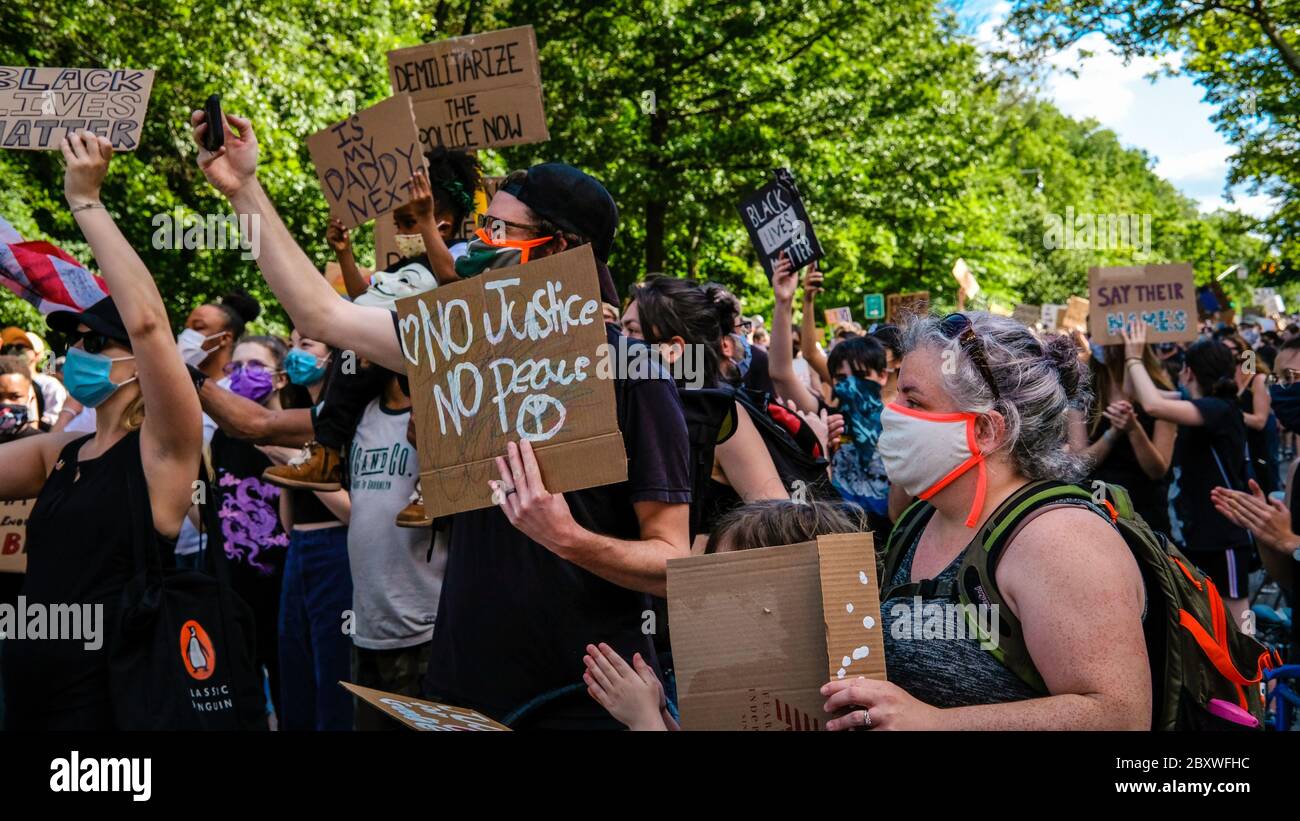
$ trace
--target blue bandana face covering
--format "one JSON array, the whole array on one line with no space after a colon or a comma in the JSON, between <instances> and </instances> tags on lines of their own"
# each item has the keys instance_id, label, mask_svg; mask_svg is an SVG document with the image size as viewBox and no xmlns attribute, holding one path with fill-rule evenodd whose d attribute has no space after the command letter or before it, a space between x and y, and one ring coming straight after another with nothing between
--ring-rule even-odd
<instances>
[{"instance_id":1,"label":"blue bandana face covering","mask_svg":"<svg viewBox=\"0 0 1300 821\"><path fill-rule=\"evenodd\" d=\"M840 380L833 389L833 394L838 400L838 410L844 417L845 429L852 439L857 448L860 463L865 467L875 450L881 431L881 414L883 407L881 396L881 386L874 381L855 374Z\"/></svg>"},{"instance_id":2,"label":"blue bandana face covering","mask_svg":"<svg viewBox=\"0 0 1300 821\"><path fill-rule=\"evenodd\" d=\"M136 379L134 376L122 383L112 383L110 375L113 362L135 359L134 356L110 358L102 354L90 354L79 348L74 347L69 349L64 366L64 385L71 396L84 406L93 408L97 407L107 399L120 387Z\"/></svg>"}]
</instances>

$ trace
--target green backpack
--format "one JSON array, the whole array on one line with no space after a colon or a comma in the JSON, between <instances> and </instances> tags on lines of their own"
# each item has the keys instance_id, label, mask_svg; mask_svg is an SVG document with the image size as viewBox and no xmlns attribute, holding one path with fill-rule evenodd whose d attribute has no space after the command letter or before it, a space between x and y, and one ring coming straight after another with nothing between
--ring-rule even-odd
<instances>
[{"instance_id":1,"label":"green backpack","mask_svg":"<svg viewBox=\"0 0 1300 821\"><path fill-rule=\"evenodd\" d=\"M1215 585L1161 534L1154 532L1135 511L1125 488L1095 482L1096 496L1079 486L1050 481L1032 482L1010 496L980 529L965 550L955 583L936 584L933 579L893 586L889 585L909 547L919 536L935 509L920 499L908 507L896 523L878 560L882 589L881 599L915 596L955 600L962 605L998 605L998 643L994 649L986 641L980 645L1032 688L1045 695L1049 693L1027 650L1018 621L999 594L994 576L1001 554L1021 523L1042 506L1075 505L1089 509L1111 522L1123 536L1141 569L1148 600L1144 631L1152 672L1153 730L1243 728L1211 714L1206 708L1211 699L1221 699L1244 709L1263 723L1264 708L1259 685L1263 670L1281 664L1280 656L1240 630L1227 615ZM980 625L974 623L974 608L963 609L977 637Z\"/></svg>"}]
</instances>

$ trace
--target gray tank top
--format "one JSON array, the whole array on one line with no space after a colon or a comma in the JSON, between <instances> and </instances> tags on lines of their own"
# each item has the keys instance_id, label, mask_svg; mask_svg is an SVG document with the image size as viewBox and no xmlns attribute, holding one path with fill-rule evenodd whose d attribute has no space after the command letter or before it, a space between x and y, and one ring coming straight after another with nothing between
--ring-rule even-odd
<instances>
[{"instance_id":1,"label":"gray tank top","mask_svg":"<svg viewBox=\"0 0 1300 821\"><path fill-rule=\"evenodd\" d=\"M916 698L933 706L944 708L1025 700L1043 695L1030 687L982 647L955 599L895 596L881 603L888 679ZM908 584L920 533L908 546L893 578L885 582L887 587ZM937 584L955 583L963 557L960 553L935 579ZM989 613L982 623L996 633L996 624Z\"/></svg>"}]
</instances>

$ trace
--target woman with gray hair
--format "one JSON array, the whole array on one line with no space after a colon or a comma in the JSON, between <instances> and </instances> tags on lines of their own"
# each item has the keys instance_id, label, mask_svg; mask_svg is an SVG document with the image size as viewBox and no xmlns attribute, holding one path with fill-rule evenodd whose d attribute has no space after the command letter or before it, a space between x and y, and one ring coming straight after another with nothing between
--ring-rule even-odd
<instances>
[{"instance_id":1,"label":"woman with gray hair","mask_svg":"<svg viewBox=\"0 0 1300 821\"><path fill-rule=\"evenodd\" d=\"M879 445L891 481L919 499L895 524L890 577L882 580L882 621L890 681L840 678L823 686L827 712L848 711L827 723L828 729L1147 729L1151 720L1151 679L1142 624L1146 596L1138 565L1112 522L1086 507L1048 502L1024 517L1016 504L1024 489L1041 479L1070 484L1085 475L1082 461L1066 449L1067 409L1082 404L1088 390L1074 344L1064 337L1039 338L1015 321L982 312L920 319L906 330L897 401L886 407ZM1002 552L986 564L992 592L991 633L968 634L955 591L972 580L959 572L971 548L980 551L992 536L983 525L992 520L1011 524ZM998 650L1000 620L1019 623L1033 685ZM911 630L925 615L925 631Z\"/></svg>"}]
</instances>

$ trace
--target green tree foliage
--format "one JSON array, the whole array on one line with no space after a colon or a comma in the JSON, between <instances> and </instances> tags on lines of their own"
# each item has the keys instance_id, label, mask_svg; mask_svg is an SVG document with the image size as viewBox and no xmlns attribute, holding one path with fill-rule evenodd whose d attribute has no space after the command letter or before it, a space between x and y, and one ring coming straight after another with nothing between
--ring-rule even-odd
<instances>
[{"instance_id":1,"label":"green tree foliage","mask_svg":"<svg viewBox=\"0 0 1300 821\"><path fill-rule=\"evenodd\" d=\"M177 208L220 215L227 207L196 169L187 116L212 92L221 92L226 110L253 117L263 152L260 175L291 231L322 268L330 255L323 238L328 214L304 142L307 135L388 95L385 52L396 47L515 24L537 27L551 141L483 154L492 173L556 158L584 167L606 183L619 203L623 219L611 266L622 288L651 270L723 282L743 296L750 312L768 309L771 294L736 212L736 203L782 165L794 170L827 254L827 305L850 305L860 314L863 293L929 289L940 305L954 302L953 260L964 256L986 290L974 304L1059 301L1085 288L1088 265L1190 259L1202 281L1237 261L1254 271L1269 261L1268 244L1250 234L1252 222L1227 214L1199 216L1193 204L1153 173L1151 160L1094 123L1073 120L1033 95L959 33L954 17L933 0L720 3L694 0L543 3L538 0L199 0L183 4L150 0L58 1L0 6L0 64L153 68L157 73L141 149L118 157L106 186L105 200L157 278L177 321L194 305L240 286L267 300L272 327L282 318L253 265L234 251L155 248L156 218ZM90 261L61 196L61 158L54 152L0 151L0 212L28 236L47 238ZM1044 246L1045 224L1071 207L1077 214L1152 214L1152 254L1136 261L1132 249L1053 250ZM5 292L0 294L0 320L29 323L35 314ZM363 257L370 238L364 229L357 238Z\"/></svg>"}]
</instances>

